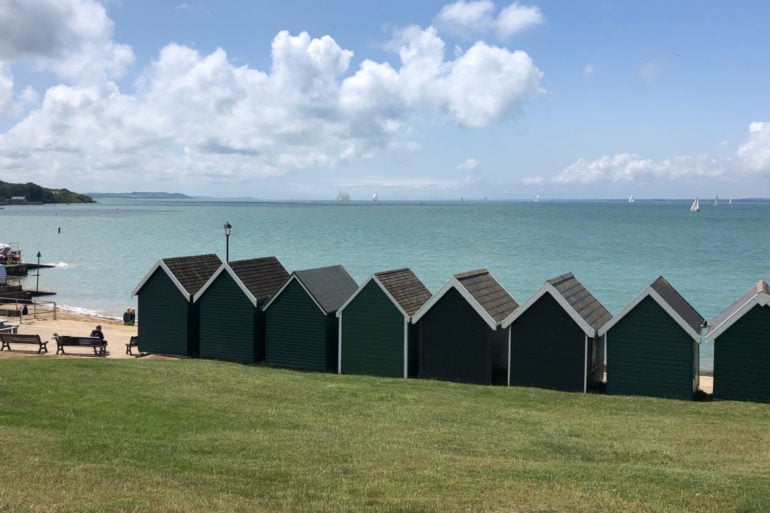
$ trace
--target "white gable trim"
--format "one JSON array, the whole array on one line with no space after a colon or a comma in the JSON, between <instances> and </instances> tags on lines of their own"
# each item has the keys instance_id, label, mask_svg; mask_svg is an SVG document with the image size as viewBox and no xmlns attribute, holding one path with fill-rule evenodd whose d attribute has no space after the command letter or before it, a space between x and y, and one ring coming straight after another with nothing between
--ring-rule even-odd
<instances>
[{"instance_id":1,"label":"white gable trim","mask_svg":"<svg viewBox=\"0 0 770 513\"><path fill-rule=\"evenodd\" d=\"M508 330L508 354L507 377L507 386L511 387L511 362L512 364L511 357L512 357L511 350L512 343L511 336L511 330Z\"/></svg>"},{"instance_id":2,"label":"white gable trim","mask_svg":"<svg viewBox=\"0 0 770 513\"><path fill-rule=\"evenodd\" d=\"M406 312L390 293L384 285L379 280L376 275L371 275L362 286L358 288L354 294L337 310L336 316L341 317L342 313L345 309L363 290L370 282L374 281L386 296L405 318L408 323L409 317Z\"/></svg>"},{"instance_id":3,"label":"white gable trim","mask_svg":"<svg viewBox=\"0 0 770 513\"><path fill-rule=\"evenodd\" d=\"M408 367L409 359L408 342L409 322L407 317L405 315L403 326L403 376L405 379L408 378Z\"/></svg>"},{"instance_id":4,"label":"white gable trim","mask_svg":"<svg viewBox=\"0 0 770 513\"><path fill-rule=\"evenodd\" d=\"M328 314L321 306L312 295L301 281L296 275L297 274L292 274L289 278L279 290L279 291L274 294L268 303L267 303L262 307L263 311L267 311L267 310L273 303L283 292L289 285L292 281L296 281L302 288L308 296L318 308L325 317Z\"/></svg>"},{"instance_id":5,"label":"white gable trim","mask_svg":"<svg viewBox=\"0 0 770 513\"><path fill-rule=\"evenodd\" d=\"M587 336L595 338L596 330L588 324L556 289L551 283L546 283L522 305L517 308L502 321L501 325L503 329L508 328L517 319L546 294L550 294Z\"/></svg>"},{"instance_id":6,"label":"white gable trim","mask_svg":"<svg viewBox=\"0 0 770 513\"><path fill-rule=\"evenodd\" d=\"M762 293L758 293L753 296L747 301L734 313L717 326L712 327L707 336L706 342L713 343L724 332L756 306L770 306L770 295Z\"/></svg>"},{"instance_id":7,"label":"white gable trim","mask_svg":"<svg viewBox=\"0 0 770 513\"><path fill-rule=\"evenodd\" d=\"M338 374L341 375L342 373L342 338L343 340L342 333L342 318L340 314L341 313L338 309L337 315L336 313L338 326L337 325L338 333L338 351L337 364Z\"/></svg>"},{"instance_id":8,"label":"white gable trim","mask_svg":"<svg viewBox=\"0 0 770 513\"><path fill-rule=\"evenodd\" d=\"M584 350L584 374L583 393L587 393L588 371L588 365L587 367L588 359L588 335L585 335Z\"/></svg>"},{"instance_id":9,"label":"white gable trim","mask_svg":"<svg viewBox=\"0 0 770 513\"><path fill-rule=\"evenodd\" d=\"M410 319L406 312L375 275L371 275L366 281L336 312L336 316L338 319L338 372L342 375L342 353L343 349L342 326L342 315L347 307L371 281L375 282L380 289L403 316L403 377L408 378L408 328Z\"/></svg>"},{"instance_id":10,"label":"white gable trim","mask_svg":"<svg viewBox=\"0 0 770 513\"><path fill-rule=\"evenodd\" d=\"M162 259L156 262L156 263L135 288L132 292L132 296L137 295L146 283L159 268L165 273L187 301L191 302L193 299L192 295L188 293L176 277L170 270Z\"/></svg>"},{"instance_id":11,"label":"white gable trim","mask_svg":"<svg viewBox=\"0 0 770 513\"><path fill-rule=\"evenodd\" d=\"M416 323L452 288L458 291L490 328L494 331L497 327L497 323L488 313L457 279L453 277L434 295L418 310L412 318L412 322Z\"/></svg>"},{"instance_id":12,"label":"white gable trim","mask_svg":"<svg viewBox=\"0 0 770 513\"><path fill-rule=\"evenodd\" d=\"M220 267L215 272L207 281L195 295L193 301L197 302L204 293L214 282L222 272L227 272L244 294L255 307L257 306L257 299L246 287L230 266L226 263L222 263Z\"/></svg>"},{"instance_id":13,"label":"white gable trim","mask_svg":"<svg viewBox=\"0 0 770 513\"><path fill-rule=\"evenodd\" d=\"M602 336L631 311L648 296L654 300L687 334L697 342L700 341L700 333L695 331L662 297L652 286L648 286L632 301L620 312L598 329L598 335Z\"/></svg>"}]
</instances>

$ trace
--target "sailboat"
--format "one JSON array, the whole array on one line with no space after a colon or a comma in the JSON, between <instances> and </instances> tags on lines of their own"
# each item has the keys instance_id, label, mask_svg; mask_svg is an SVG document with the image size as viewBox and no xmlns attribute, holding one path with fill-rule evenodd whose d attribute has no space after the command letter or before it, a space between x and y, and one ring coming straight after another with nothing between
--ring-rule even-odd
<instances>
[{"instance_id":1,"label":"sailboat","mask_svg":"<svg viewBox=\"0 0 770 513\"><path fill-rule=\"evenodd\" d=\"M630 195L628 199L628 203L634 203L635 201L634 195L632 195L634 194Z\"/></svg>"},{"instance_id":2,"label":"sailboat","mask_svg":"<svg viewBox=\"0 0 770 513\"><path fill-rule=\"evenodd\" d=\"M716 194L714 202L714 206L718 206L719 202L718 194L717 196Z\"/></svg>"},{"instance_id":3,"label":"sailboat","mask_svg":"<svg viewBox=\"0 0 770 513\"><path fill-rule=\"evenodd\" d=\"M374 193L372 196L371 200L377 202L379 198L377 193Z\"/></svg>"},{"instance_id":4,"label":"sailboat","mask_svg":"<svg viewBox=\"0 0 770 513\"><path fill-rule=\"evenodd\" d=\"M690 209L691 212L699 212L700 210L698 197L696 197L691 206Z\"/></svg>"}]
</instances>

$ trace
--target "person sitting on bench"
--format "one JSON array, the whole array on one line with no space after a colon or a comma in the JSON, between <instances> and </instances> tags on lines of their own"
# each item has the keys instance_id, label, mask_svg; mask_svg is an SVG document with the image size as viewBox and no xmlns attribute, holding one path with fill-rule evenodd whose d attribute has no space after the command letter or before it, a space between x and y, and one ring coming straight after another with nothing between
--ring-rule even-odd
<instances>
[{"instance_id":1,"label":"person sitting on bench","mask_svg":"<svg viewBox=\"0 0 770 513\"><path fill-rule=\"evenodd\" d=\"M97 338L103 342L105 347L108 344L106 340L104 340L104 336L102 330L102 325L98 325L91 331L90 336L91 337Z\"/></svg>"}]
</instances>

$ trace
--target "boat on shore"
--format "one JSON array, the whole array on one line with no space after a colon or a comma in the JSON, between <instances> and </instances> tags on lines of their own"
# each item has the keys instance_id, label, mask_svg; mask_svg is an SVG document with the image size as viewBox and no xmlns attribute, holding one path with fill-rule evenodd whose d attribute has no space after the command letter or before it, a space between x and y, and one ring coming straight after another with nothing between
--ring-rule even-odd
<instances>
[{"instance_id":1,"label":"boat on shore","mask_svg":"<svg viewBox=\"0 0 770 513\"><path fill-rule=\"evenodd\" d=\"M17 243L0 243L0 263L4 268L8 276L26 276L29 270L36 269L53 267L54 265L25 262L23 259Z\"/></svg>"}]
</instances>

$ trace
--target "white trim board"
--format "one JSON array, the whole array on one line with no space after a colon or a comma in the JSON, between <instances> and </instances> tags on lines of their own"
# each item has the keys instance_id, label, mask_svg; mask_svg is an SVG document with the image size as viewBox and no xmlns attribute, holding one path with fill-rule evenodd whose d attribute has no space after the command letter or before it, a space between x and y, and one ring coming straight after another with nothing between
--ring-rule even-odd
<instances>
[{"instance_id":1,"label":"white trim board","mask_svg":"<svg viewBox=\"0 0 770 513\"><path fill-rule=\"evenodd\" d=\"M646 288L620 312L598 329L598 335L602 336L646 298L650 297L693 339L698 343L700 340L700 333L695 331L662 297L651 285Z\"/></svg>"},{"instance_id":2,"label":"white trim board","mask_svg":"<svg viewBox=\"0 0 770 513\"><path fill-rule=\"evenodd\" d=\"M156 263L135 288L132 292L132 296L137 295L147 282L158 269L162 269L165 274L170 278L172 282L189 303L193 301L193 295L188 292L182 285L176 277L171 271L162 259L156 262Z\"/></svg>"},{"instance_id":3,"label":"white trim board","mask_svg":"<svg viewBox=\"0 0 770 513\"><path fill-rule=\"evenodd\" d=\"M406 312L390 293L387 289L377 277L376 275L372 275L365 281L343 305L338 308L336 315L340 317L345 308L357 297L370 282L374 281L380 289L384 292L386 296L406 319L409 320L409 317Z\"/></svg>"},{"instance_id":4,"label":"white trim board","mask_svg":"<svg viewBox=\"0 0 770 513\"><path fill-rule=\"evenodd\" d=\"M343 346L342 329L342 315L347 307L369 283L373 281L403 316L403 377L408 378L408 327L410 323L410 318L406 312L390 293L377 277L376 275L371 275L356 291L336 312L336 316L338 320L338 365L339 373L342 374L342 350Z\"/></svg>"},{"instance_id":5,"label":"white trim board","mask_svg":"<svg viewBox=\"0 0 770 513\"><path fill-rule=\"evenodd\" d=\"M229 263L223 263L221 265L194 296L193 301L196 303L205 292L214 282L223 271L229 274L236 284L253 305L255 308L257 305L258 299L248 290L241 280L228 264Z\"/></svg>"},{"instance_id":6,"label":"white trim board","mask_svg":"<svg viewBox=\"0 0 770 513\"><path fill-rule=\"evenodd\" d=\"M718 325L713 327L709 331L706 338L707 342L711 343L715 342L718 337L752 309L756 306L766 307L770 306L770 295L762 293L758 293L753 296L747 301L735 312Z\"/></svg>"},{"instance_id":7,"label":"white trim board","mask_svg":"<svg viewBox=\"0 0 770 513\"><path fill-rule=\"evenodd\" d=\"M325 311L297 276L293 272L284 284L271 298L262 308L263 311L267 311L267 310L273 303L283 292L287 288L291 282L296 280L308 296L318 308L325 317L329 313Z\"/></svg>"},{"instance_id":8,"label":"white trim board","mask_svg":"<svg viewBox=\"0 0 770 513\"><path fill-rule=\"evenodd\" d=\"M493 331L497 329L497 323L481 305L454 276L434 295L418 310L412 318L412 323L417 323L449 290L453 288L459 292L466 301Z\"/></svg>"},{"instance_id":9,"label":"white trim board","mask_svg":"<svg viewBox=\"0 0 770 513\"><path fill-rule=\"evenodd\" d=\"M502 321L501 326L504 330L508 327L546 294L550 294L563 309L581 329L586 335L592 338L596 336L596 330L588 324L569 303L558 291L554 286L547 282L522 305L517 308Z\"/></svg>"}]
</instances>

